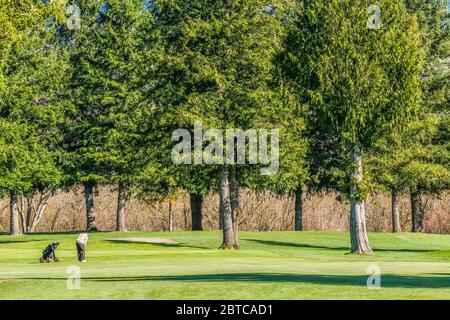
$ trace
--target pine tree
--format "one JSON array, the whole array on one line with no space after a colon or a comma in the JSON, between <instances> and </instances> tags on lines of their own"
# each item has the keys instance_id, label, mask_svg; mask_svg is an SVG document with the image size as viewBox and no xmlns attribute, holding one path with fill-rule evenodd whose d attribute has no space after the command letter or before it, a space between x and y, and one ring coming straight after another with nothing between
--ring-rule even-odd
<instances>
[{"instance_id":1,"label":"pine tree","mask_svg":"<svg viewBox=\"0 0 450 320\"><path fill-rule=\"evenodd\" d=\"M165 100L174 111L174 128L192 128L195 121L201 121L204 129L215 128L223 132L227 129L238 128L243 130L264 128L269 130L277 125L270 122L274 100L278 100L277 93L270 87L275 73L273 60L280 47L282 30L280 17L286 4L282 1L273 1L270 5L260 0L230 1L215 0L175 1L161 0L154 2L157 18L167 58L160 74ZM237 232L238 221L237 210L240 170L234 164L215 165L222 210L223 242L221 248L228 249L239 248Z\"/></svg>"},{"instance_id":2,"label":"pine tree","mask_svg":"<svg viewBox=\"0 0 450 320\"><path fill-rule=\"evenodd\" d=\"M444 0L433 1L419 0L407 0L406 3L409 9L418 16L422 38L422 44L426 52L426 58L421 77L421 85L424 94L421 107L421 114L417 122L411 125L416 130L418 139L408 146L412 155L412 162L407 168L410 185L412 224L412 231L422 231L425 211L420 196L425 193L438 194L449 187L450 173L448 169L450 162L449 132L450 116L450 16L448 9L448 2ZM425 133L432 131L432 135L426 137ZM431 124L432 130L426 126ZM420 143L420 147L416 145Z\"/></svg>"},{"instance_id":3,"label":"pine tree","mask_svg":"<svg viewBox=\"0 0 450 320\"><path fill-rule=\"evenodd\" d=\"M417 16L419 21L422 48L425 52L425 61L420 78L423 95L417 115L410 123L405 130L397 130L380 140L368 160L373 182L378 185L378 189L386 190L391 192L392 201L393 231L399 231L398 194L406 190L410 193L411 205L412 231L421 231L423 227L425 209L421 199L424 194L438 194L448 188L450 175L448 171L450 155L448 140L449 106L450 88L449 83L450 77L448 56L450 51L450 43L447 4L445 0L435 1L417 0L405 1L409 10Z\"/></svg>"},{"instance_id":4,"label":"pine tree","mask_svg":"<svg viewBox=\"0 0 450 320\"><path fill-rule=\"evenodd\" d=\"M139 174L148 164L148 154L143 146L144 140L148 139L146 130L148 126L142 126L144 120L148 120L152 105L145 96L145 88L151 84L145 82L146 77L144 65L149 64L146 48L152 46L151 36L144 33L151 26L152 17L141 0L83 1L76 2L82 14L81 28L70 33L70 58L72 69L71 82L71 94L73 109L69 116L67 140L71 163L69 169L75 177L74 182L83 184L86 202L87 220L87 230L96 230L94 204L94 192L97 185L112 183L118 185L117 231L125 231L125 204L139 180Z\"/></svg>"},{"instance_id":5,"label":"pine tree","mask_svg":"<svg viewBox=\"0 0 450 320\"><path fill-rule=\"evenodd\" d=\"M0 191L9 193L11 214L10 231L12 235L20 234L26 227L26 221L22 221L24 227L21 231L19 218L18 201L20 196L31 194L38 189L55 188L59 185L62 173L58 165L60 152L58 145L62 135L59 129L64 111L63 94L67 66L64 52L58 45L56 38L56 24L61 20L64 7L59 3L47 4L34 1L15 1L1 0L0 5L0 26L2 33L0 40L0 125L2 134L0 140Z\"/></svg>"},{"instance_id":6,"label":"pine tree","mask_svg":"<svg viewBox=\"0 0 450 320\"><path fill-rule=\"evenodd\" d=\"M381 10L382 25L377 29L369 28L368 2L362 0L349 2L337 0L301 1L286 39L286 50L290 58L289 65L293 67L289 77L299 91L300 102L308 104L309 128L323 137L335 139L330 147L338 157L324 162L337 161L338 167L344 168L346 175L340 190L350 198L351 206L350 219L351 253L372 254L366 231L364 201L367 195L366 181L364 175L363 156L369 152L377 140L386 132L399 125L413 113L420 93L418 80L422 62L417 23L413 16L408 14L403 4L393 0L385 0L378 3ZM326 153L317 157L326 157L334 154L322 148Z\"/></svg>"}]
</instances>

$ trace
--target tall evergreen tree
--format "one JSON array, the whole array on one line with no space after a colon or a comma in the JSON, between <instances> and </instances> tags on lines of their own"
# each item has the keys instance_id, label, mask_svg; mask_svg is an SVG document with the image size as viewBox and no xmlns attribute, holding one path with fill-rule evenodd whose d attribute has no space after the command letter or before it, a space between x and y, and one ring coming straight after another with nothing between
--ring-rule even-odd
<instances>
[{"instance_id":1,"label":"tall evergreen tree","mask_svg":"<svg viewBox=\"0 0 450 320\"><path fill-rule=\"evenodd\" d=\"M412 125L416 132L420 130L424 132L417 134L418 140L407 146L411 148L411 152L414 156L412 162L408 167L408 173L410 178L412 226L412 231L422 231L425 211L420 196L425 193L440 193L449 187L450 172L448 170L450 162L450 149L449 142L450 122L450 15L447 0L428 1L424 0L405 0L407 7L418 16L422 38L422 44L426 52L425 64L421 76L421 84L424 94L421 107L421 114L418 122ZM426 132L434 132L431 136L426 136ZM426 128L431 124L433 129ZM417 148L418 143L422 144Z\"/></svg>"},{"instance_id":2,"label":"tall evergreen tree","mask_svg":"<svg viewBox=\"0 0 450 320\"><path fill-rule=\"evenodd\" d=\"M0 125L2 133L0 140L0 191L9 193L11 214L10 225L10 234L15 235L21 233L18 205L18 196L30 194L37 188L41 189L58 186L61 172L58 166L59 150L57 146L62 135L57 126L61 124L64 111L63 92L67 67L64 53L58 45L56 39L56 24L62 17L64 7L59 3L47 4L35 1L17 1L1 0L0 5L0 28L2 32L0 39Z\"/></svg>"},{"instance_id":3,"label":"tall evergreen tree","mask_svg":"<svg viewBox=\"0 0 450 320\"><path fill-rule=\"evenodd\" d=\"M263 1L224 1L220 0L214 1L199 0L191 1L175 1L161 0L154 3L157 13L157 19L167 56L164 72L159 73L165 83L165 97L177 116L176 122L180 128L192 128L195 121L201 121L204 129L215 128L223 132L227 129L238 128L245 130L263 128L270 129L276 127L266 115L273 114L273 101L277 99L276 94L270 86L274 73L273 59L279 48L282 28L278 14L282 14L285 2L275 1L270 5ZM216 166L222 211L223 241L221 248L228 249L239 248L237 233L237 209L238 171L234 165L225 163Z\"/></svg>"},{"instance_id":4,"label":"tall evergreen tree","mask_svg":"<svg viewBox=\"0 0 450 320\"><path fill-rule=\"evenodd\" d=\"M72 68L71 89L73 108L68 125L68 149L71 161L70 170L76 178L74 182L83 183L86 202L87 222L87 230L96 230L94 206L94 189L99 184L112 183L118 185L117 225L116 230L125 231L125 204L140 176L140 172L148 165L148 155L142 146L147 136L143 122L150 119L152 104L145 97L145 89L152 84L144 82L148 79L145 73L145 65L152 63L148 59L148 48L152 46L152 34L146 34L152 24L152 17L142 0L128 0L124 1L114 0L105 1L89 0L81 0L76 2L82 14L81 29L71 32L70 59Z\"/></svg>"},{"instance_id":5,"label":"tall evergreen tree","mask_svg":"<svg viewBox=\"0 0 450 320\"><path fill-rule=\"evenodd\" d=\"M411 200L411 231L421 231L423 227L425 209L421 200L424 194L437 194L448 188L450 175L448 171L450 154L448 142L449 123L450 71L448 58L450 54L449 17L447 10L447 1L409 0L405 2L409 10L417 16L420 28L421 42L422 49L425 53L425 61L420 78L423 95L417 115L404 131L397 130L380 140L369 159L368 163L375 184L381 185L381 189L391 191L392 202L393 230L399 231L398 193L408 190Z\"/></svg>"},{"instance_id":6,"label":"tall evergreen tree","mask_svg":"<svg viewBox=\"0 0 450 320\"><path fill-rule=\"evenodd\" d=\"M362 0L350 2L335 0L301 1L285 42L288 59L286 63L291 69L287 74L300 91L299 97L301 102L308 104L309 125L318 135L335 137L335 145L331 146L347 169L346 187L341 189L351 200L350 222L351 253L372 254L366 230L364 201L367 195L367 191L362 162L364 154L370 151L374 144L384 133L411 116L416 106L416 101L420 97L419 78L422 62L417 22L406 10L404 4L393 0L385 0L378 3L381 10L382 24L380 29L368 29L368 2Z\"/></svg>"}]
</instances>

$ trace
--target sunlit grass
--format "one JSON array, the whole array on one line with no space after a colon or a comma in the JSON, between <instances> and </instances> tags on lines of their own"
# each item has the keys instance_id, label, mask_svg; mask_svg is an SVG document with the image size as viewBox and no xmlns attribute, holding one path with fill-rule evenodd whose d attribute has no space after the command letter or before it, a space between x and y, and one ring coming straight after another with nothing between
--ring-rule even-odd
<instances>
[{"instance_id":1,"label":"sunlit grass","mask_svg":"<svg viewBox=\"0 0 450 320\"><path fill-rule=\"evenodd\" d=\"M371 243L375 250L375 257L348 255L349 236L345 233L295 232L258 233L240 232L242 250L238 251L223 251L218 249L221 238L221 232L194 232L158 233L132 232L126 233L98 233L90 235L87 253L88 263L82 264L76 261L75 240L78 234L40 234L18 237L0 236L0 299L7 299L337 299L450 299L450 236L422 234L370 234ZM176 240L177 245L165 245L113 242L109 238L160 237ZM61 241L57 253L61 263L39 264L38 260L43 250L50 241ZM75 265L81 268L81 290L67 290L67 266ZM367 268L371 265L379 266L382 274L381 289L371 290L367 288Z\"/></svg>"}]
</instances>

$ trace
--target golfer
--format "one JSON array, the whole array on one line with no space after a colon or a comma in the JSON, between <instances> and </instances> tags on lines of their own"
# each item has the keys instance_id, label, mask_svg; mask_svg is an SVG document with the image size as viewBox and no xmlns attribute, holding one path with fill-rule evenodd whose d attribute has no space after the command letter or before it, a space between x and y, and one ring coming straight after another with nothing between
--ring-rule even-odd
<instances>
[{"instance_id":1,"label":"golfer","mask_svg":"<svg viewBox=\"0 0 450 320\"><path fill-rule=\"evenodd\" d=\"M83 233L79 235L76 241L77 252L78 254L78 260L81 262L85 262L87 261L85 255L86 247L88 239L88 235L87 233Z\"/></svg>"}]
</instances>

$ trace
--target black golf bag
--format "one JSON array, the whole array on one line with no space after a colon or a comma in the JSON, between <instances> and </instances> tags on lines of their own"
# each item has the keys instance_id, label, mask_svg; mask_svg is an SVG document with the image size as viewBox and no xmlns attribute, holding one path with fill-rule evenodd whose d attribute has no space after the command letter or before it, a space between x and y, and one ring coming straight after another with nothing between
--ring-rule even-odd
<instances>
[{"instance_id":1,"label":"black golf bag","mask_svg":"<svg viewBox=\"0 0 450 320\"><path fill-rule=\"evenodd\" d=\"M54 243L50 243L43 252L43 256L40 258L40 262L43 263L48 263L52 260L55 262L59 262L59 259L56 257L55 252L60 243L58 242L52 242Z\"/></svg>"}]
</instances>

